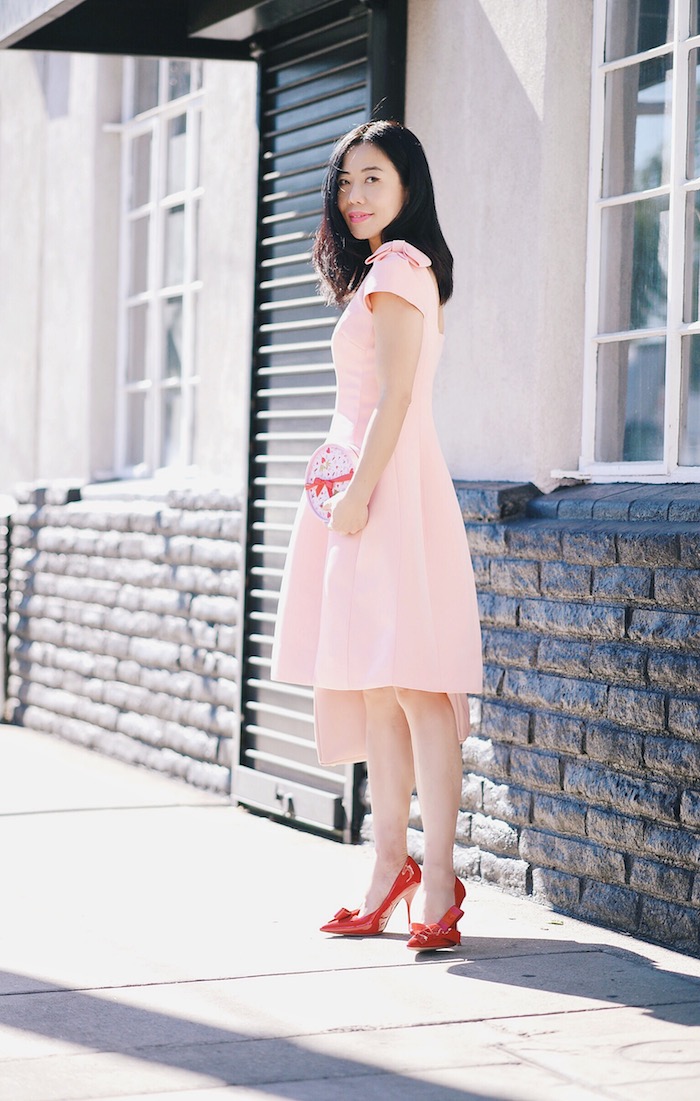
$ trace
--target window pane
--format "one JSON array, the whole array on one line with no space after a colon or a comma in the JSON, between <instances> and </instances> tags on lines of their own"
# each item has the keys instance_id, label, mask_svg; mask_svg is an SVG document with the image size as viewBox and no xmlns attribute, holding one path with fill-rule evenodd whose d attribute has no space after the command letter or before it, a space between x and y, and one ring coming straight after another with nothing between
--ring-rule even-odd
<instances>
[{"instance_id":1,"label":"window pane","mask_svg":"<svg viewBox=\"0 0 700 1101\"><path fill-rule=\"evenodd\" d=\"M683 318L685 322L693 322L700 318L699 302L700 290L700 192L691 192L686 195L686 232L684 296Z\"/></svg>"},{"instance_id":2,"label":"window pane","mask_svg":"<svg viewBox=\"0 0 700 1101\"><path fill-rule=\"evenodd\" d=\"M186 60L170 60L168 63L168 100L172 100L189 93L190 89L190 62Z\"/></svg>"},{"instance_id":3,"label":"window pane","mask_svg":"<svg viewBox=\"0 0 700 1101\"><path fill-rule=\"evenodd\" d=\"M700 466L700 335L694 335L683 339L682 354L682 376L679 462L680 466Z\"/></svg>"},{"instance_id":4,"label":"window pane","mask_svg":"<svg viewBox=\"0 0 700 1101\"><path fill-rule=\"evenodd\" d=\"M135 69L132 114L137 115L156 106L158 102L158 85L159 63L157 59L143 58L136 58L134 62Z\"/></svg>"},{"instance_id":5,"label":"window pane","mask_svg":"<svg viewBox=\"0 0 700 1101\"><path fill-rule=\"evenodd\" d=\"M184 280L184 205L178 205L167 210L165 214L165 286L180 285Z\"/></svg>"},{"instance_id":6,"label":"window pane","mask_svg":"<svg viewBox=\"0 0 700 1101\"><path fill-rule=\"evenodd\" d=\"M177 388L167 388L162 391L161 432L160 465L165 466L176 465L183 461L181 453L182 429L182 405L181 390Z\"/></svg>"},{"instance_id":7,"label":"window pane","mask_svg":"<svg viewBox=\"0 0 700 1101\"><path fill-rule=\"evenodd\" d=\"M663 457L664 391L665 371L665 341L661 339L645 339L602 344L598 351L596 460L604 462L633 461L660 461Z\"/></svg>"},{"instance_id":8,"label":"window pane","mask_svg":"<svg viewBox=\"0 0 700 1101\"><path fill-rule=\"evenodd\" d=\"M127 382L140 381L146 377L146 340L148 308L146 304L129 307L127 314L128 338L128 346L126 370Z\"/></svg>"},{"instance_id":9,"label":"window pane","mask_svg":"<svg viewBox=\"0 0 700 1101\"><path fill-rule=\"evenodd\" d=\"M605 56L607 61L643 52L671 41L673 36L673 0L608 0L607 10Z\"/></svg>"},{"instance_id":10,"label":"window pane","mask_svg":"<svg viewBox=\"0 0 700 1101\"><path fill-rule=\"evenodd\" d=\"M688 121L687 177L691 180L700 176L700 50L694 49L689 52L689 88Z\"/></svg>"},{"instance_id":11,"label":"window pane","mask_svg":"<svg viewBox=\"0 0 700 1101\"><path fill-rule=\"evenodd\" d=\"M135 137L131 144L130 204L132 209L140 206L148 202L150 197L150 176L152 135L150 131Z\"/></svg>"},{"instance_id":12,"label":"window pane","mask_svg":"<svg viewBox=\"0 0 700 1101\"><path fill-rule=\"evenodd\" d=\"M191 412L190 431L190 438L189 453L186 457L186 461L191 463L196 461L197 431L197 420L198 390L197 386L190 386L190 393Z\"/></svg>"},{"instance_id":13,"label":"window pane","mask_svg":"<svg viewBox=\"0 0 700 1101\"><path fill-rule=\"evenodd\" d=\"M672 58L664 57L616 70L607 75L605 87L605 149L603 171L603 195L608 196L649 189L668 182L671 138Z\"/></svg>"},{"instance_id":14,"label":"window pane","mask_svg":"<svg viewBox=\"0 0 700 1101\"><path fill-rule=\"evenodd\" d=\"M182 376L182 342L183 320L183 301L181 297L167 299L164 304L164 352L163 375L169 378Z\"/></svg>"},{"instance_id":15,"label":"window pane","mask_svg":"<svg viewBox=\"0 0 700 1101\"><path fill-rule=\"evenodd\" d=\"M149 222L148 217L143 217L131 222L130 229L130 269L129 294L133 295L145 291L148 286L148 244Z\"/></svg>"},{"instance_id":16,"label":"window pane","mask_svg":"<svg viewBox=\"0 0 700 1101\"><path fill-rule=\"evenodd\" d=\"M186 132L187 116L183 114L169 121L168 126L167 179L167 194L183 190L186 183L186 150L187 136Z\"/></svg>"},{"instance_id":17,"label":"window pane","mask_svg":"<svg viewBox=\"0 0 700 1101\"><path fill-rule=\"evenodd\" d=\"M601 269L600 329L605 333L664 326L666 318L667 265L668 245L668 197L662 197L614 206L603 210Z\"/></svg>"},{"instance_id":18,"label":"window pane","mask_svg":"<svg viewBox=\"0 0 700 1101\"><path fill-rule=\"evenodd\" d=\"M193 236L192 279L197 280L201 277L199 244L200 234L200 213L201 203L197 200L193 205Z\"/></svg>"},{"instance_id":19,"label":"window pane","mask_svg":"<svg viewBox=\"0 0 700 1101\"><path fill-rule=\"evenodd\" d=\"M127 394L126 463L127 467L136 467L144 462L145 454L144 432L145 420L145 405L147 395L143 392Z\"/></svg>"}]
</instances>

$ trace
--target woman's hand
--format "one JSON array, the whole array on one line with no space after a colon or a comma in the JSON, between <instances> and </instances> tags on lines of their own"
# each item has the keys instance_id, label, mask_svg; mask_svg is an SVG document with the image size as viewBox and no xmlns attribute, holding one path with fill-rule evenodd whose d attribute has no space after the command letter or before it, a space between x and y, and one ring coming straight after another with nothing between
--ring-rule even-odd
<instances>
[{"instance_id":1,"label":"woman's hand","mask_svg":"<svg viewBox=\"0 0 700 1101\"><path fill-rule=\"evenodd\" d=\"M353 495L351 487L349 489L334 495L329 505L331 515L328 525L328 530L335 533L347 535L352 535L357 533L365 527L368 521L368 506Z\"/></svg>"}]
</instances>

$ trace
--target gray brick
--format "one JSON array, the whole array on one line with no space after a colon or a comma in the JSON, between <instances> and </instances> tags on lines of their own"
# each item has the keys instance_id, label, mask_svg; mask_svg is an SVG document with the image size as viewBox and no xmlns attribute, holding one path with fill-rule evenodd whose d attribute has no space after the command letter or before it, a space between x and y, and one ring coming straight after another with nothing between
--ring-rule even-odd
<instances>
[{"instance_id":1,"label":"gray brick","mask_svg":"<svg viewBox=\"0 0 700 1101\"><path fill-rule=\"evenodd\" d=\"M513 893L523 894L527 893L528 866L525 861L481 851L480 860L480 869L483 880Z\"/></svg>"},{"instance_id":2,"label":"gray brick","mask_svg":"<svg viewBox=\"0 0 700 1101\"><path fill-rule=\"evenodd\" d=\"M606 643L593 646L591 650L590 663L590 670L593 676L601 680L614 684L624 683L641 684L646 683L646 666L647 654L645 650L623 643Z\"/></svg>"},{"instance_id":3,"label":"gray brick","mask_svg":"<svg viewBox=\"0 0 700 1101\"><path fill-rule=\"evenodd\" d=\"M591 593L592 570L590 566L561 562L544 562L541 567L541 576L540 585L542 594L548 597L560 596L569 599L588 598Z\"/></svg>"},{"instance_id":4,"label":"gray brick","mask_svg":"<svg viewBox=\"0 0 700 1101\"><path fill-rule=\"evenodd\" d=\"M507 669L503 686L503 697L530 707L559 710L583 716L596 716L606 714L608 687L597 682L580 680L532 671L524 671Z\"/></svg>"},{"instance_id":5,"label":"gray brick","mask_svg":"<svg viewBox=\"0 0 700 1101\"><path fill-rule=\"evenodd\" d=\"M592 590L594 597L616 601L626 602L635 601L647 601L651 599L652 582L653 576L651 569L626 566L610 566L595 568L593 576L593 586Z\"/></svg>"},{"instance_id":6,"label":"gray brick","mask_svg":"<svg viewBox=\"0 0 700 1101\"><path fill-rule=\"evenodd\" d=\"M607 722L593 723L588 724L586 732L585 747L587 756L594 760L616 766L624 770L641 770L643 765L643 739L641 735L636 734Z\"/></svg>"},{"instance_id":7,"label":"gray brick","mask_svg":"<svg viewBox=\"0 0 700 1101\"><path fill-rule=\"evenodd\" d=\"M518 830L512 826L500 820L479 814L473 814L471 824L471 842L479 846L482 851L503 855L518 856Z\"/></svg>"},{"instance_id":8,"label":"gray brick","mask_svg":"<svg viewBox=\"0 0 700 1101\"><path fill-rule=\"evenodd\" d=\"M502 695L504 679L505 675L501 666L492 664L485 662L483 668L483 679L482 694L485 700L491 697L497 697Z\"/></svg>"},{"instance_id":9,"label":"gray brick","mask_svg":"<svg viewBox=\"0 0 700 1101\"><path fill-rule=\"evenodd\" d=\"M484 625L515 627L518 609L518 601L512 597L506 597L493 593L486 593L479 591L478 596L478 602L480 619Z\"/></svg>"},{"instance_id":10,"label":"gray brick","mask_svg":"<svg viewBox=\"0 0 700 1101\"><path fill-rule=\"evenodd\" d=\"M591 605L573 602L562 603L549 600L537 600L523 599L520 604L519 615L519 623L521 627L538 630L551 635L577 636L586 639L619 639L625 636L625 608L609 605Z\"/></svg>"},{"instance_id":11,"label":"gray brick","mask_svg":"<svg viewBox=\"0 0 700 1101\"><path fill-rule=\"evenodd\" d=\"M576 677L587 676L589 672L591 648L587 642L576 642L555 638L545 638L540 641L537 651L537 666L539 670L563 674Z\"/></svg>"},{"instance_id":12,"label":"gray brick","mask_svg":"<svg viewBox=\"0 0 700 1101\"><path fill-rule=\"evenodd\" d=\"M548 526L542 522L524 521L516 521L505 527L505 539L509 556L528 558L542 562L547 561L555 561L561 558L561 531L559 526Z\"/></svg>"},{"instance_id":13,"label":"gray brick","mask_svg":"<svg viewBox=\"0 0 700 1101\"><path fill-rule=\"evenodd\" d=\"M578 905L581 888L581 880L575 876L549 869L535 868L532 872L533 896L536 902L548 904L556 909L570 913L575 911Z\"/></svg>"},{"instance_id":14,"label":"gray brick","mask_svg":"<svg viewBox=\"0 0 700 1101\"><path fill-rule=\"evenodd\" d=\"M659 604L684 609L700 607L700 570L662 568L655 571L654 584L655 599Z\"/></svg>"},{"instance_id":15,"label":"gray brick","mask_svg":"<svg viewBox=\"0 0 700 1101\"><path fill-rule=\"evenodd\" d=\"M534 665L537 652L537 636L515 629L502 629L486 627L482 631L484 659L487 661L502 665L513 665L523 667L528 667Z\"/></svg>"},{"instance_id":16,"label":"gray brick","mask_svg":"<svg viewBox=\"0 0 700 1101\"><path fill-rule=\"evenodd\" d=\"M675 698L671 697L669 701L668 728L670 732L692 740L700 740L700 698Z\"/></svg>"},{"instance_id":17,"label":"gray brick","mask_svg":"<svg viewBox=\"0 0 700 1101\"><path fill-rule=\"evenodd\" d=\"M624 883L625 877L624 861L621 854L595 843L538 831L526 827L522 832L520 849L522 857L534 864L570 872L574 874L593 877L608 882Z\"/></svg>"},{"instance_id":18,"label":"gray brick","mask_svg":"<svg viewBox=\"0 0 700 1101\"><path fill-rule=\"evenodd\" d=\"M494 559L491 564L491 584L495 592L506 595L516 596L535 595L539 592L539 563L520 559Z\"/></svg>"},{"instance_id":19,"label":"gray brick","mask_svg":"<svg viewBox=\"0 0 700 1101\"><path fill-rule=\"evenodd\" d=\"M490 588L490 572L491 558L482 555L472 554L471 559L474 574L475 584L482 590Z\"/></svg>"},{"instance_id":20,"label":"gray brick","mask_svg":"<svg viewBox=\"0 0 700 1101\"><path fill-rule=\"evenodd\" d=\"M639 857L635 857L632 862L629 879L629 886L641 892L670 900L676 902L683 902L689 900L692 884L692 873L685 869L679 869L667 864Z\"/></svg>"},{"instance_id":21,"label":"gray brick","mask_svg":"<svg viewBox=\"0 0 700 1101\"><path fill-rule=\"evenodd\" d=\"M455 845L453 852L453 861L455 873L464 879L470 879L477 878L480 873L480 851L476 848L466 848L460 845Z\"/></svg>"},{"instance_id":22,"label":"gray brick","mask_svg":"<svg viewBox=\"0 0 700 1101\"><path fill-rule=\"evenodd\" d=\"M530 820L530 812L532 796L529 791L511 784L501 784L485 779L483 783L483 809L485 814L515 824L528 824Z\"/></svg>"},{"instance_id":23,"label":"gray brick","mask_svg":"<svg viewBox=\"0 0 700 1101\"><path fill-rule=\"evenodd\" d=\"M616 551L615 534L613 530L591 524L577 530L565 530L562 534L562 553L565 561L582 564L599 565L614 564L616 560Z\"/></svg>"},{"instance_id":24,"label":"gray brick","mask_svg":"<svg viewBox=\"0 0 700 1101\"><path fill-rule=\"evenodd\" d=\"M462 759L467 769L485 777L495 779L506 779L508 774L510 752L509 747L500 745L491 741L471 734L462 745Z\"/></svg>"},{"instance_id":25,"label":"gray brick","mask_svg":"<svg viewBox=\"0 0 700 1101\"><path fill-rule=\"evenodd\" d=\"M602 766L578 761L567 761L564 767L564 791L580 797L600 806L611 807L623 814L658 820L676 821L677 791L675 786L661 782L626 776Z\"/></svg>"},{"instance_id":26,"label":"gray brick","mask_svg":"<svg viewBox=\"0 0 700 1101\"><path fill-rule=\"evenodd\" d=\"M682 824L691 828L700 829L700 791L694 790L687 790L682 793L680 812L680 819Z\"/></svg>"},{"instance_id":27,"label":"gray brick","mask_svg":"<svg viewBox=\"0 0 700 1101\"><path fill-rule=\"evenodd\" d=\"M624 887L589 880L584 886L583 892L576 916L595 922L604 924L629 932L635 932L638 924L639 897L635 892Z\"/></svg>"},{"instance_id":28,"label":"gray brick","mask_svg":"<svg viewBox=\"0 0 700 1101\"><path fill-rule=\"evenodd\" d=\"M698 954L700 930L700 911L657 899L643 898L639 929L640 936L659 941L678 950Z\"/></svg>"},{"instance_id":29,"label":"gray brick","mask_svg":"<svg viewBox=\"0 0 700 1101\"><path fill-rule=\"evenodd\" d=\"M630 817L595 807L588 807L586 818L586 835L610 847L617 848L627 851L634 851L643 849L643 822L639 819Z\"/></svg>"},{"instance_id":30,"label":"gray brick","mask_svg":"<svg viewBox=\"0 0 700 1101\"><path fill-rule=\"evenodd\" d=\"M689 567L700 568L700 533L696 526L691 530L679 533L680 562L685 567Z\"/></svg>"},{"instance_id":31,"label":"gray brick","mask_svg":"<svg viewBox=\"0 0 700 1101\"><path fill-rule=\"evenodd\" d=\"M561 790L561 785L559 757L555 754L547 753L528 748L522 748L514 746L511 753L510 766L510 776L515 783L524 786L542 790Z\"/></svg>"},{"instance_id":32,"label":"gray brick","mask_svg":"<svg viewBox=\"0 0 700 1101\"><path fill-rule=\"evenodd\" d=\"M542 829L561 833L585 836L586 804L569 798L553 796L536 793L534 797L533 818L533 824Z\"/></svg>"},{"instance_id":33,"label":"gray brick","mask_svg":"<svg viewBox=\"0 0 700 1101\"><path fill-rule=\"evenodd\" d=\"M660 530L657 525L649 525L635 524L625 531L618 532L617 541L618 561L624 565L658 567L675 565L678 561L678 545L676 533Z\"/></svg>"},{"instance_id":34,"label":"gray brick","mask_svg":"<svg viewBox=\"0 0 700 1101\"><path fill-rule=\"evenodd\" d=\"M695 694L700 688L700 655L649 653L647 666L649 683L654 687L682 694Z\"/></svg>"},{"instance_id":35,"label":"gray brick","mask_svg":"<svg viewBox=\"0 0 700 1101\"><path fill-rule=\"evenodd\" d=\"M505 526L497 523L489 523L467 522L465 526L470 551L473 555L502 556L506 550Z\"/></svg>"},{"instance_id":36,"label":"gray brick","mask_svg":"<svg viewBox=\"0 0 700 1101\"><path fill-rule=\"evenodd\" d=\"M607 713L612 721L634 729L653 730L663 729L665 725L665 698L663 693L637 689L612 686L609 691Z\"/></svg>"},{"instance_id":37,"label":"gray brick","mask_svg":"<svg viewBox=\"0 0 700 1101\"><path fill-rule=\"evenodd\" d=\"M485 698L482 702L482 711L480 732L483 736L493 738L498 741L521 744L528 744L530 715L528 711Z\"/></svg>"},{"instance_id":38,"label":"gray brick","mask_svg":"<svg viewBox=\"0 0 700 1101\"><path fill-rule=\"evenodd\" d=\"M665 860L676 865L685 865L696 871L700 863L700 834L691 832L685 829L660 826L653 823L645 823L644 839L647 850Z\"/></svg>"},{"instance_id":39,"label":"gray brick","mask_svg":"<svg viewBox=\"0 0 700 1101\"><path fill-rule=\"evenodd\" d=\"M534 718L533 741L538 748L548 749L571 754L578 754L582 752L585 727L584 719L575 718L549 712L536 712Z\"/></svg>"},{"instance_id":40,"label":"gray brick","mask_svg":"<svg viewBox=\"0 0 700 1101\"><path fill-rule=\"evenodd\" d=\"M462 776L462 783L460 801L460 806L461 810L470 812L481 811L483 806L483 786L484 782L481 777L470 773Z\"/></svg>"},{"instance_id":41,"label":"gray brick","mask_svg":"<svg viewBox=\"0 0 700 1101\"><path fill-rule=\"evenodd\" d=\"M660 773L679 779L683 778L697 781L700 776L700 743L694 743L683 740L664 737L653 737L647 736L644 740L644 761L647 768L653 772Z\"/></svg>"}]
</instances>

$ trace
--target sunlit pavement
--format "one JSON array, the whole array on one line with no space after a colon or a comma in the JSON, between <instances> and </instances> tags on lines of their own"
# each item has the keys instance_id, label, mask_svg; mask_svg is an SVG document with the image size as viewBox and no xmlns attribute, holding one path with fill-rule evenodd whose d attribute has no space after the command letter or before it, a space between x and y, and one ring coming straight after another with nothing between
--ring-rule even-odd
<instances>
[{"instance_id":1,"label":"sunlit pavement","mask_svg":"<svg viewBox=\"0 0 700 1101\"><path fill-rule=\"evenodd\" d=\"M358 903L371 858L370 848L344 846L257 817L225 800L40 734L2 725L0 732L0 1101L42 1101L139 1098L193 1101L296 1099L300 1101L453 1101L458 1098L513 1101L586 1101L595 1097L634 1101L697 1101L700 1087L700 961L564 917L528 900L513 898L481 884L468 885L461 950L414 955L405 946L405 908L398 908L384 937L353 940L327 937L316 930L337 908Z\"/></svg>"}]
</instances>

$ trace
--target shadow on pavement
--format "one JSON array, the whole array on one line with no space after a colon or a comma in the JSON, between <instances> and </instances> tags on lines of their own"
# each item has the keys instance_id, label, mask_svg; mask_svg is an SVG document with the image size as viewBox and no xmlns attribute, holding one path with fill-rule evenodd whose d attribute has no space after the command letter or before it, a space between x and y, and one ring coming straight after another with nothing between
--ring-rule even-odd
<instances>
[{"instance_id":1,"label":"shadow on pavement","mask_svg":"<svg viewBox=\"0 0 700 1101\"><path fill-rule=\"evenodd\" d=\"M355 1059L314 1051L319 1036L299 1037L256 1036L121 1003L94 992L77 991L43 982L39 979L5 971L0 973L0 982L15 992L0 996L0 1026L78 1046L82 1050L55 1048L14 1057L5 1053L0 1091L1 1098L27 1097L25 1069L35 1076L40 1062L52 1096L76 1096L86 1096L80 1091L80 1077L92 1082L94 1069L79 1064L80 1055L116 1054L207 1077L209 1081L198 1087L246 1086L259 1092L296 1101L329 1101L332 1097L361 1096L379 1097L391 1101L485 1101L485 1095L452 1088ZM132 1096L130 1091L121 1091L117 1072L112 1087L89 1096ZM380 1079L380 1094L373 1090L363 1093L362 1080L373 1076ZM197 1087L183 1082L172 1095ZM352 1094L338 1092L353 1079ZM130 1070L130 1083L138 1082L138 1071ZM486 1101L506 1101L491 1093ZM152 1079L143 1092L153 1093ZM32 1092L33 1100L42 1095Z\"/></svg>"}]
</instances>

